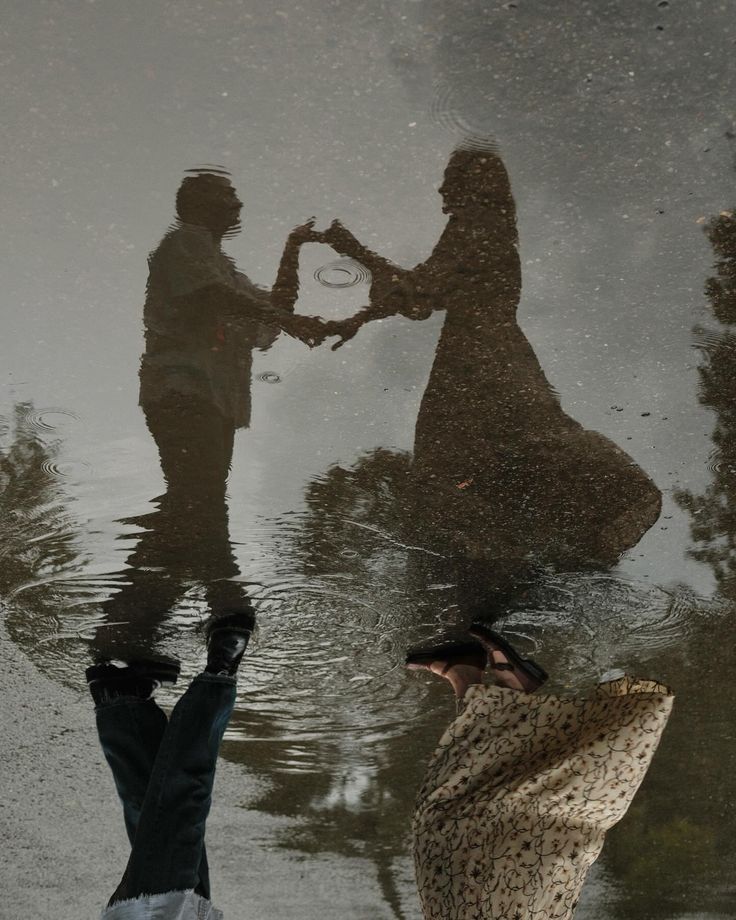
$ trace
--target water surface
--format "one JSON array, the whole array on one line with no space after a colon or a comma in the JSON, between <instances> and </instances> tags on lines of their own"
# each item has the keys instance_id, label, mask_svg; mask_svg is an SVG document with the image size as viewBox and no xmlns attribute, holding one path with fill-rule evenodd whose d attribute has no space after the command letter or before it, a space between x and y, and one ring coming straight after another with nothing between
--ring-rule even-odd
<instances>
[{"instance_id":1,"label":"water surface","mask_svg":"<svg viewBox=\"0 0 736 920\"><path fill-rule=\"evenodd\" d=\"M652 769L626 820L612 832L578 913L582 918L713 918L733 915L733 487L734 160L733 7L683 2L603 5L448 2L311 3L280 9L262 3L97 3L20 5L8 11L6 211L2 336L0 590L10 637L57 681L79 689L94 644L132 628L121 597L142 596L168 566L178 569L176 597L146 636L160 652L181 656L188 677L201 667L201 623L217 590L253 601L260 620L223 755L241 766L248 806L285 818L267 847L286 847L295 859L364 857L375 876L375 910L417 916L408 861L408 821L422 768L453 708L444 688L403 672L406 646L460 629L478 612L498 621L553 672L556 691L580 691L612 667L659 677L675 686L678 706ZM185 171L213 166L231 179L244 203L241 232L226 239L225 249L251 281L270 289L288 232L314 214L321 230L336 216L370 249L407 270L385 308L336 351L333 338L313 349L285 335L252 356L249 424L237 430L226 498L202 494L188 511L170 496L137 398L149 256L174 219L174 196ZM334 320L354 316L370 303L375 271L322 242L301 247L297 312ZM515 206L517 227L466 220L473 240L449 236L438 188L457 145L499 159L511 186L490 179L488 198ZM479 253L480 238L501 265L493 290Z\"/></svg>"}]
</instances>

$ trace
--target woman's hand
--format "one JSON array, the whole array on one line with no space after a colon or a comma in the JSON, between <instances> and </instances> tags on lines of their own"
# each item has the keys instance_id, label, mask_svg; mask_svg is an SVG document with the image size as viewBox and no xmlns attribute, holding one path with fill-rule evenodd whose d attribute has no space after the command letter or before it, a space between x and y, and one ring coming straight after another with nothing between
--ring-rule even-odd
<instances>
[{"instance_id":1,"label":"woman's hand","mask_svg":"<svg viewBox=\"0 0 736 920\"><path fill-rule=\"evenodd\" d=\"M340 220L335 219L326 230L321 233L321 241L329 245L342 254L354 257L356 252L364 253L365 248L349 230L344 226Z\"/></svg>"},{"instance_id":2,"label":"woman's hand","mask_svg":"<svg viewBox=\"0 0 736 920\"><path fill-rule=\"evenodd\" d=\"M323 242L324 232L314 230L315 217L312 217L304 223L294 228L290 233L288 239L289 243L296 245L300 245L307 242Z\"/></svg>"},{"instance_id":3,"label":"woman's hand","mask_svg":"<svg viewBox=\"0 0 736 920\"><path fill-rule=\"evenodd\" d=\"M357 316L339 321L329 321L324 324L324 329L326 337L336 335L340 337L338 341L331 346L331 350L334 351L341 347L343 344L353 338L363 324L364 318Z\"/></svg>"}]
</instances>

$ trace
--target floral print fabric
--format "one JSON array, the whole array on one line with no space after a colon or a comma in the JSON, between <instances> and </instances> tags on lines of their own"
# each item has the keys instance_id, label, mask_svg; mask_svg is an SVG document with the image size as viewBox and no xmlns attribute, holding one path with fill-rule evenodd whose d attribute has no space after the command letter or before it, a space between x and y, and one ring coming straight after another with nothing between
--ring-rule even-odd
<instances>
[{"instance_id":1,"label":"floral print fabric","mask_svg":"<svg viewBox=\"0 0 736 920\"><path fill-rule=\"evenodd\" d=\"M414 851L417 883L426 920L570 920L588 870L600 852L606 831L623 816L644 777L671 712L673 696L667 687L654 681L625 677L598 685L590 700L520 692L496 686L472 686L465 695L461 712L442 737L419 794L414 820Z\"/></svg>"}]
</instances>

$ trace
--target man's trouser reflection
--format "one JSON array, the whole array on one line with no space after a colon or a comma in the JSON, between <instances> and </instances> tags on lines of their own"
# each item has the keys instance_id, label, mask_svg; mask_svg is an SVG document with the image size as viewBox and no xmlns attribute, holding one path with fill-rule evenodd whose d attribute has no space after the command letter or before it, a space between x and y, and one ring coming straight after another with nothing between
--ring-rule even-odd
<instances>
[{"instance_id":1,"label":"man's trouser reflection","mask_svg":"<svg viewBox=\"0 0 736 920\"><path fill-rule=\"evenodd\" d=\"M205 825L210 808L218 751L235 702L235 677L205 673L196 678L174 707L169 719L153 700L122 696L96 706L96 724L104 755L112 771L116 787L123 805L126 828L132 849L124 875L108 904L145 895L193 889L204 898L210 899L209 874L205 846Z\"/></svg>"}]
</instances>

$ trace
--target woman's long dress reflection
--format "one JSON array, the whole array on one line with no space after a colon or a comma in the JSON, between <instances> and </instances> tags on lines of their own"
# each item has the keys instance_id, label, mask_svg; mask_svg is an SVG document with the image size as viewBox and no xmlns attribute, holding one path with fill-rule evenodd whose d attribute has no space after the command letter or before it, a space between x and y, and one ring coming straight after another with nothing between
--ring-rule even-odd
<instances>
[{"instance_id":1,"label":"woman's long dress reflection","mask_svg":"<svg viewBox=\"0 0 736 920\"><path fill-rule=\"evenodd\" d=\"M420 320L438 309L447 313L417 420L411 471L414 525L421 533L422 543L442 552L450 551L470 562L490 563L498 576L518 574L530 560L562 567L614 564L623 552L635 545L659 517L662 495L649 477L619 447L598 432L586 430L563 410L515 316L522 292L515 205L505 167L496 152L458 149L451 155L440 190L449 222L428 260L408 271L369 251L337 221L320 237L340 253L362 262L373 274L370 306L345 322L329 324L331 331L350 339L366 321L397 314Z\"/></svg>"}]
</instances>

